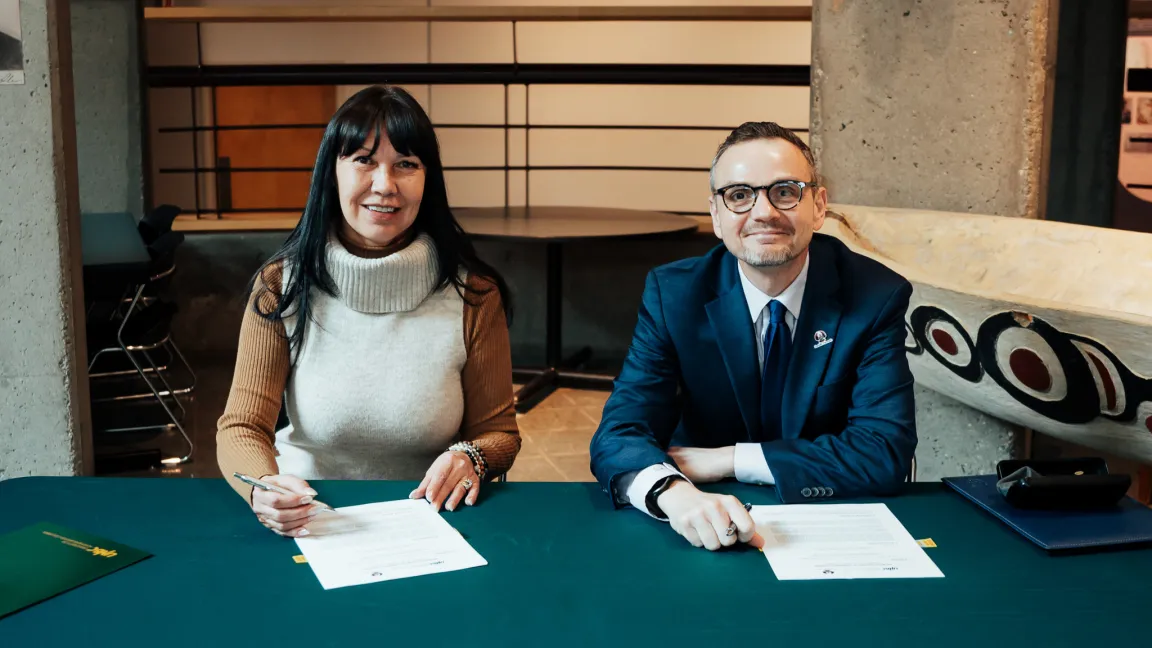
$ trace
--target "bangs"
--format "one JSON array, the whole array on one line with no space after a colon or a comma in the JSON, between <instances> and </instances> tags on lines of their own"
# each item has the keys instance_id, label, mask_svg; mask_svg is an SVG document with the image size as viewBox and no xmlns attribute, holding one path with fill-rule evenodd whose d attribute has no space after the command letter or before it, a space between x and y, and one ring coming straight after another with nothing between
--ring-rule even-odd
<instances>
[{"instance_id":1,"label":"bangs","mask_svg":"<svg viewBox=\"0 0 1152 648\"><path fill-rule=\"evenodd\" d=\"M399 154L407 156L415 156L427 163L427 152L421 144L427 141L427 137L421 137L420 126L415 114L394 99L383 102L363 102L353 107L338 118L335 125L336 147L341 157L350 156L362 148L368 148L371 155L375 155L383 134ZM366 146L370 142L374 144L370 147Z\"/></svg>"}]
</instances>

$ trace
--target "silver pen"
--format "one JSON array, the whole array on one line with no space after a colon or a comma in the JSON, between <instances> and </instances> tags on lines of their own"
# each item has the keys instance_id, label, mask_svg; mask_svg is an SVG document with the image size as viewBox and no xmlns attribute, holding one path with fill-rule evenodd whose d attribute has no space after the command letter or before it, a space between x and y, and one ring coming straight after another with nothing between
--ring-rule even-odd
<instances>
[{"instance_id":1,"label":"silver pen","mask_svg":"<svg viewBox=\"0 0 1152 648\"><path fill-rule=\"evenodd\" d=\"M299 495L299 493L295 493L286 489L234 471L233 476L245 483L262 490L271 491L286 495ZM312 504L320 506L322 510L326 510L336 512L333 507L317 500L313 500Z\"/></svg>"}]
</instances>

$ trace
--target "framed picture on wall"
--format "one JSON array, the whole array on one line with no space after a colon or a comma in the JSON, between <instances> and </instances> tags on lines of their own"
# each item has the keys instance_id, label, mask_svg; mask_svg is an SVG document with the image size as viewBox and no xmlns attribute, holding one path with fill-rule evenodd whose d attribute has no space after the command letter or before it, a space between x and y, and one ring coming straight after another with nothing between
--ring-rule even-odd
<instances>
[{"instance_id":1,"label":"framed picture on wall","mask_svg":"<svg viewBox=\"0 0 1152 648\"><path fill-rule=\"evenodd\" d=\"M1130 124L1132 120L1131 107L1131 100L1129 97L1125 96L1122 101L1122 111L1121 124Z\"/></svg>"},{"instance_id":2,"label":"framed picture on wall","mask_svg":"<svg viewBox=\"0 0 1152 648\"><path fill-rule=\"evenodd\" d=\"M23 57L19 12L19 0L0 0L0 85L17 84L24 84Z\"/></svg>"}]
</instances>

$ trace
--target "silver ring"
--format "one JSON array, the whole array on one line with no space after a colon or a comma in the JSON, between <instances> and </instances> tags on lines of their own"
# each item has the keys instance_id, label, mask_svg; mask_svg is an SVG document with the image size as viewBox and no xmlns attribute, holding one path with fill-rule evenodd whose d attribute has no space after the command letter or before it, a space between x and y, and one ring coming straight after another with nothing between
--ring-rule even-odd
<instances>
[{"instance_id":1,"label":"silver ring","mask_svg":"<svg viewBox=\"0 0 1152 648\"><path fill-rule=\"evenodd\" d=\"M459 483L465 487L465 490L470 490L474 485L471 479L465 478Z\"/></svg>"},{"instance_id":2,"label":"silver ring","mask_svg":"<svg viewBox=\"0 0 1152 648\"><path fill-rule=\"evenodd\" d=\"M737 524L733 522L729 526L726 532L726 536L730 537L737 534L738 529Z\"/></svg>"}]
</instances>

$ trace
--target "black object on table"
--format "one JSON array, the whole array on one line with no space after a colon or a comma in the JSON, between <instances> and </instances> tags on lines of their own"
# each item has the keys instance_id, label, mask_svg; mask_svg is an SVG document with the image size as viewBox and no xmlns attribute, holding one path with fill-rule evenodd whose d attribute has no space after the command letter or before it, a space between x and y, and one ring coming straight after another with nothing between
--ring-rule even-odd
<instances>
[{"instance_id":1,"label":"black object on table","mask_svg":"<svg viewBox=\"0 0 1152 648\"><path fill-rule=\"evenodd\" d=\"M945 578L812 581L779 581L762 553L745 547L713 552L693 547L666 524L635 510L616 510L595 483L485 483L477 506L442 514L489 563L478 568L324 591L309 565L294 563L300 547L262 527L242 498L221 479L29 478L0 481L0 535L44 520L153 553L149 559L0 620L0 645L16 647L248 646L269 644L269 637L287 637L296 646L452 646L516 648L523 646L860 646L958 648L1011 645L1131 647L1148 644L1147 595L1152 576L1152 550L1139 549L1053 557L940 483L908 484L902 495L882 500L915 539L931 538L937 547L925 550ZM310 482L326 503L339 507L406 498L414 482L316 481ZM702 487L760 505L778 501L771 488L722 482Z\"/></svg>"},{"instance_id":2,"label":"black object on table","mask_svg":"<svg viewBox=\"0 0 1152 648\"><path fill-rule=\"evenodd\" d=\"M516 409L520 412L527 412L560 386L593 389L610 389L614 377L582 372L575 370L591 358L592 350L587 346L568 358L562 358L562 246L564 242L604 239L656 237L694 230L698 225L691 219L663 212L608 208L532 206L526 207L464 208L453 211L466 233L477 239L515 240L544 242L546 246L546 325L545 366L538 369L516 369L516 375L531 378L516 394Z\"/></svg>"}]
</instances>

